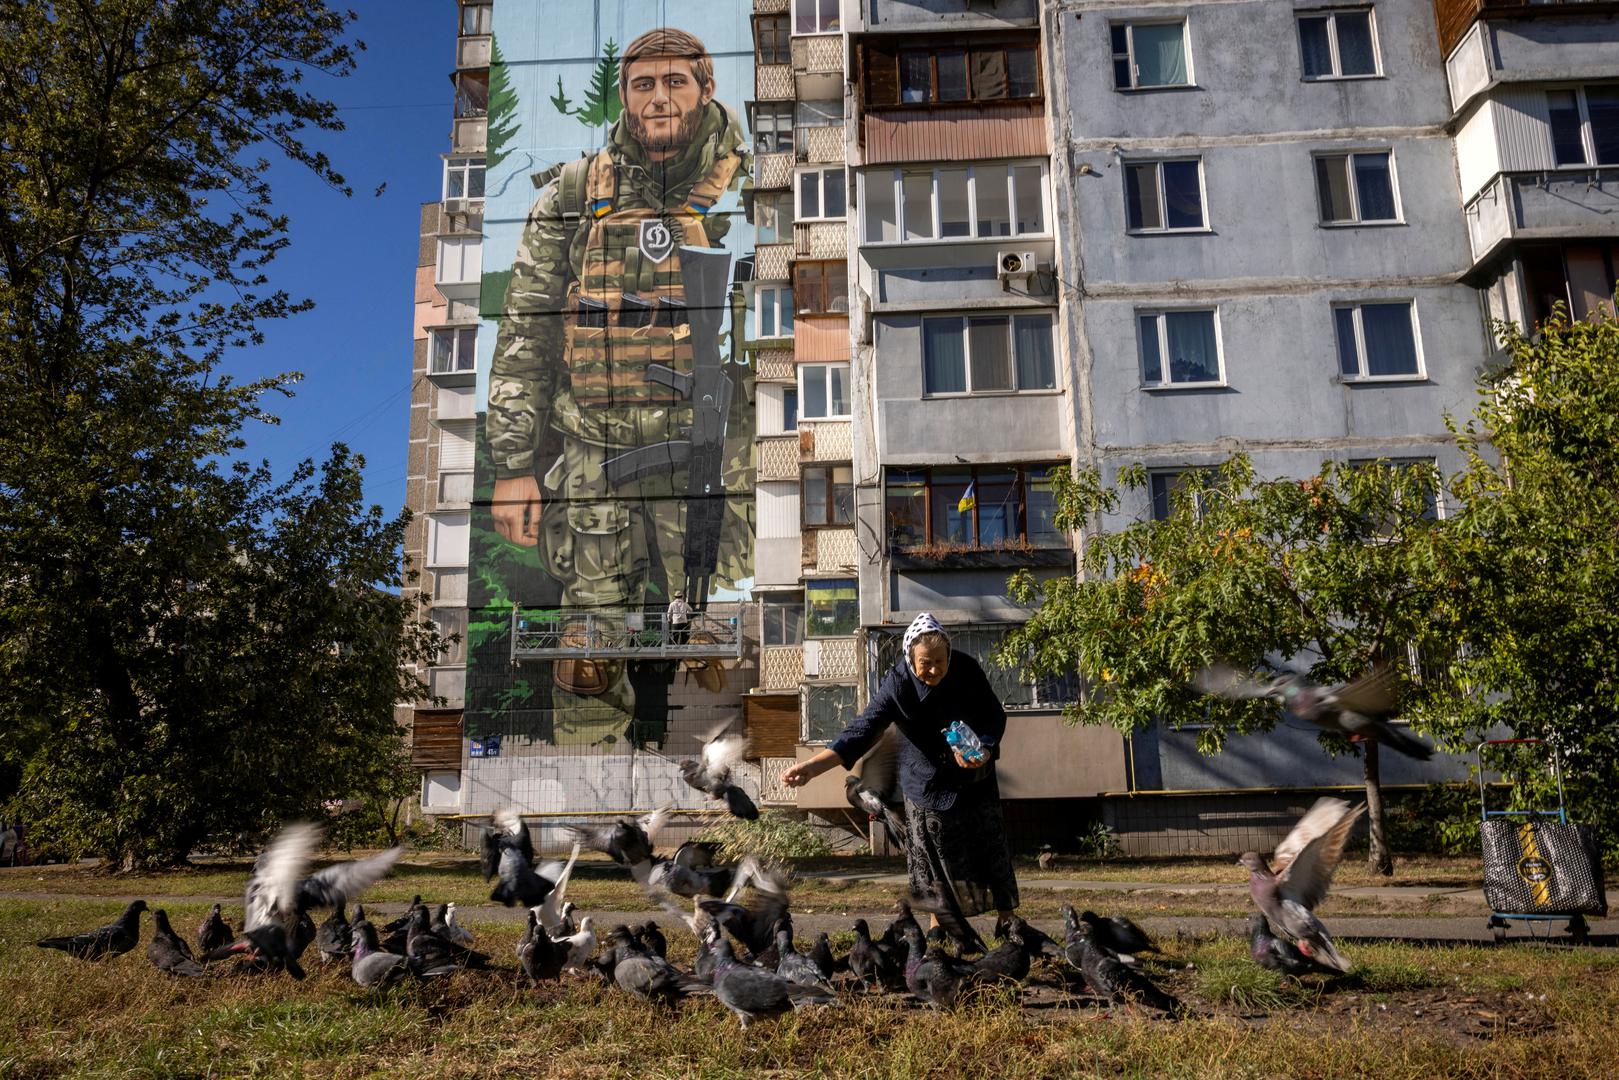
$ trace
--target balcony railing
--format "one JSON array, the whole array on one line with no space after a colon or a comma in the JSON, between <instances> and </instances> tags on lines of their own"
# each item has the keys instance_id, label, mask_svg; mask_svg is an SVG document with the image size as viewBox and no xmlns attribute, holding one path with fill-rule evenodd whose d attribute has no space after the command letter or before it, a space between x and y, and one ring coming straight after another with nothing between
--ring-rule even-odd
<instances>
[{"instance_id":1,"label":"balcony railing","mask_svg":"<svg viewBox=\"0 0 1619 1080\"><path fill-rule=\"evenodd\" d=\"M536 613L514 609L511 618L511 660L618 658L673 659L741 659L744 640L737 618L694 611L684 631L670 626L667 613L614 612Z\"/></svg>"},{"instance_id":2,"label":"balcony railing","mask_svg":"<svg viewBox=\"0 0 1619 1080\"><path fill-rule=\"evenodd\" d=\"M1611 15L1619 8L1619 4L1588 0L1434 0L1436 23L1442 56L1447 56L1475 21L1486 18L1532 18Z\"/></svg>"},{"instance_id":3,"label":"balcony railing","mask_svg":"<svg viewBox=\"0 0 1619 1080\"><path fill-rule=\"evenodd\" d=\"M1500 174L1466 206L1465 214L1474 264L1489 259L1500 244L1510 240L1552 240L1619 236L1619 167L1585 167Z\"/></svg>"},{"instance_id":4,"label":"balcony railing","mask_svg":"<svg viewBox=\"0 0 1619 1080\"><path fill-rule=\"evenodd\" d=\"M759 759L760 773L759 793L761 802L768 805L796 805L797 799L796 789L789 787L781 781L781 775L796 762L796 758L786 757L770 757Z\"/></svg>"}]
</instances>

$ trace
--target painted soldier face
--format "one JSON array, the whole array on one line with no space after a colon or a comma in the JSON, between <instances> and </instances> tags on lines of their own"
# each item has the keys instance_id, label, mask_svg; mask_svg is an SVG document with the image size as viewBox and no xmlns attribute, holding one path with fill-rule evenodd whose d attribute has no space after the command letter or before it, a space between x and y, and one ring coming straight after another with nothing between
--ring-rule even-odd
<instances>
[{"instance_id":1,"label":"painted soldier face","mask_svg":"<svg viewBox=\"0 0 1619 1080\"><path fill-rule=\"evenodd\" d=\"M912 645L911 654L912 668L919 680L925 685L931 687L938 686L947 673L949 665L950 649L948 644L929 644L917 643Z\"/></svg>"},{"instance_id":2,"label":"painted soldier face","mask_svg":"<svg viewBox=\"0 0 1619 1080\"><path fill-rule=\"evenodd\" d=\"M713 97L713 86L703 87L695 77L691 60L680 57L648 57L634 61L626 72L624 114L631 135L650 152L668 152L689 144L695 134L704 107Z\"/></svg>"}]
</instances>

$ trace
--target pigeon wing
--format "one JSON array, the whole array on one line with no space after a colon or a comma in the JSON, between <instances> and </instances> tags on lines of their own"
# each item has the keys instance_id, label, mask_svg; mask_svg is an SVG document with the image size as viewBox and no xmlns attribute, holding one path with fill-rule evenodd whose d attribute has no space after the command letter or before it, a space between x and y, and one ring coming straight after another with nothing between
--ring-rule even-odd
<instances>
[{"instance_id":1,"label":"pigeon wing","mask_svg":"<svg viewBox=\"0 0 1619 1080\"><path fill-rule=\"evenodd\" d=\"M325 868L305 878L300 885L298 895L299 907L343 907L354 897L388 874L406 850L402 846L397 846L369 858L339 863Z\"/></svg>"},{"instance_id":2,"label":"pigeon wing","mask_svg":"<svg viewBox=\"0 0 1619 1080\"><path fill-rule=\"evenodd\" d=\"M1343 800L1323 797L1316 802L1277 848L1273 858L1279 896L1312 910L1325 898L1351 829L1366 808L1364 804L1353 809Z\"/></svg>"},{"instance_id":3,"label":"pigeon wing","mask_svg":"<svg viewBox=\"0 0 1619 1080\"><path fill-rule=\"evenodd\" d=\"M1325 697L1325 703L1341 711L1350 711L1373 717L1389 713L1394 708L1395 690L1395 676L1392 669L1386 666L1376 668L1359 678L1328 688Z\"/></svg>"},{"instance_id":4,"label":"pigeon wing","mask_svg":"<svg viewBox=\"0 0 1619 1080\"><path fill-rule=\"evenodd\" d=\"M728 734L715 737L703 746L702 759L703 768L711 780L726 779L733 767L742 763L746 753L748 740L743 734Z\"/></svg>"},{"instance_id":5,"label":"pigeon wing","mask_svg":"<svg viewBox=\"0 0 1619 1080\"><path fill-rule=\"evenodd\" d=\"M874 792L884 803L892 805L900 801L898 789L898 747L896 730L892 725L887 728L874 747L855 767L860 780L859 787Z\"/></svg>"},{"instance_id":6,"label":"pigeon wing","mask_svg":"<svg viewBox=\"0 0 1619 1080\"><path fill-rule=\"evenodd\" d=\"M1200 693L1235 700L1271 697L1273 693L1273 682L1246 674L1226 664L1217 662L1207 666L1193 676L1189 684Z\"/></svg>"},{"instance_id":7,"label":"pigeon wing","mask_svg":"<svg viewBox=\"0 0 1619 1080\"><path fill-rule=\"evenodd\" d=\"M307 865L321 838L321 829L312 823L298 822L286 826L260 855L247 885L244 903L244 933L272 924L280 925L295 912L300 883Z\"/></svg>"}]
</instances>

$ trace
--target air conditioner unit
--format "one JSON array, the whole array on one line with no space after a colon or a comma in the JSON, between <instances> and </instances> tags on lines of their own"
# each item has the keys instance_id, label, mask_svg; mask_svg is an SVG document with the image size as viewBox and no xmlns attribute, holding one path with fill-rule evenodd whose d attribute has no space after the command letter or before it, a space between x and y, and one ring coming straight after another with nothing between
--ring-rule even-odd
<instances>
[{"instance_id":1,"label":"air conditioner unit","mask_svg":"<svg viewBox=\"0 0 1619 1080\"><path fill-rule=\"evenodd\" d=\"M997 253L997 279L1004 284L1015 278L1030 279L1038 271L1035 252L1002 251Z\"/></svg>"},{"instance_id":2,"label":"air conditioner unit","mask_svg":"<svg viewBox=\"0 0 1619 1080\"><path fill-rule=\"evenodd\" d=\"M468 212L470 208L470 200L463 198L446 198L443 204L445 214L463 214Z\"/></svg>"}]
</instances>

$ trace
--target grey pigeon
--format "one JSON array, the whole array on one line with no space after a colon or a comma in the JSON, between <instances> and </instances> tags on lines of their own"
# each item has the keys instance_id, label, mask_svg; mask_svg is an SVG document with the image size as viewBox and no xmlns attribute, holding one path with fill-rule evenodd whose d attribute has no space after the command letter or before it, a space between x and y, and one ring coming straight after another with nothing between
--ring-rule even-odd
<instances>
[{"instance_id":1,"label":"grey pigeon","mask_svg":"<svg viewBox=\"0 0 1619 1080\"><path fill-rule=\"evenodd\" d=\"M1080 914L1079 921L1087 926L1091 940L1111 952L1126 964L1134 964L1138 954L1158 951L1142 929L1125 916L1112 916L1105 919L1088 910Z\"/></svg>"},{"instance_id":2,"label":"grey pigeon","mask_svg":"<svg viewBox=\"0 0 1619 1080\"><path fill-rule=\"evenodd\" d=\"M405 955L414 970L424 971L443 967L446 963L468 968L485 968L489 966L490 957L433 932L427 907L421 906L414 910L407 934Z\"/></svg>"},{"instance_id":3,"label":"grey pigeon","mask_svg":"<svg viewBox=\"0 0 1619 1080\"><path fill-rule=\"evenodd\" d=\"M59 950L81 959L93 960L120 955L133 949L140 940L140 913L148 909L145 900L136 900L128 904L118 920L100 928L75 935L41 939L35 943L39 947Z\"/></svg>"},{"instance_id":4,"label":"grey pigeon","mask_svg":"<svg viewBox=\"0 0 1619 1080\"><path fill-rule=\"evenodd\" d=\"M245 959L251 963L251 970L263 972L284 971L297 980L303 980L307 975L299 963L299 952L293 950L286 933L277 924L267 924L246 931L234 941L203 956L202 960L206 963L233 958Z\"/></svg>"},{"instance_id":5,"label":"grey pigeon","mask_svg":"<svg viewBox=\"0 0 1619 1080\"><path fill-rule=\"evenodd\" d=\"M413 918L415 909L422 905L423 899L421 894L415 894L412 900L402 915L384 924L381 928L381 932L390 934L407 930Z\"/></svg>"},{"instance_id":6,"label":"grey pigeon","mask_svg":"<svg viewBox=\"0 0 1619 1080\"><path fill-rule=\"evenodd\" d=\"M902 849L906 846L906 827L900 814L904 804L898 781L898 744L895 729L888 728L874 748L857 763L854 770L845 779L845 797L857 812L866 814L869 820L882 822L891 843Z\"/></svg>"},{"instance_id":7,"label":"grey pigeon","mask_svg":"<svg viewBox=\"0 0 1619 1080\"><path fill-rule=\"evenodd\" d=\"M728 721L705 742L699 759L686 758L677 763L682 777L688 785L713 799L723 801L732 815L743 820L757 820L760 811L747 793L735 782L734 769L743 762L747 748L746 736L734 734L723 734Z\"/></svg>"},{"instance_id":8,"label":"grey pigeon","mask_svg":"<svg viewBox=\"0 0 1619 1080\"><path fill-rule=\"evenodd\" d=\"M1337 970L1319 963L1307 957L1293 944L1271 934L1266 917L1254 911L1247 918L1251 957L1261 967L1288 975L1320 974L1337 975Z\"/></svg>"},{"instance_id":9,"label":"grey pigeon","mask_svg":"<svg viewBox=\"0 0 1619 1080\"><path fill-rule=\"evenodd\" d=\"M1327 730L1376 741L1415 759L1426 761L1432 757L1432 747L1381 718L1395 709L1394 675L1391 669L1381 667L1349 682L1327 685L1312 684L1304 676L1290 672L1268 680L1247 675L1221 663L1208 666L1192 678L1192 686L1200 692L1235 700L1264 698L1279 702L1287 712Z\"/></svg>"},{"instance_id":10,"label":"grey pigeon","mask_svg":"<svg viewBox=\"0 0 1619 1080\"><path fill-rule=\"evenodd\" d=\"M388 873L404 852L403 847L396 847L370 858L334 864L314 873L305 872L323 834L317 825L298 821L285 827L260 855L248 883L244 903L244 930L250 932L270 924L281 928L295 957L306 944L298 945L301 917L311 908L345 907L350 900Z\"/></svg>"},{"instance_id":11,"label":"grey pigeon","mask_svg":"<svg viewBox=\"0 0 1619 1080\"><path fill-rule=\"evenodd\" d=\"M195 960L188 945L172 930L165 910L158 909L153 912L154 932L146 951L151 962L161 970L174 975L186 977L207 977L207 973Z\"/></svg>"},{"instance_id":12,"label":"grey pigeon","mask_svg":"<svg viewBox=\"0 0 1619 1080\"><path fill-rule=\"evenodd\" d=\"M230 927L222 917L220 904L216 903L212 907L211 913L198 928L197 935L198 953L205 954L230 942L235 937Z\"/></svg>"},{"instance_id":13,"label":"grey pigeon","mask_svg":"<svg viewBox=\"0 0 1619 1080\"><path fill-rule=\"evenodd\" d=\"M733 884L733 893L745 883L752 886L752 895L747 906L720 900L703 900L698 902L698 908L749 950L757 959L773 948L776 923L788 914L789 903L785 876L776 870L767 870L750 858L744 860L739 870L737 883Z\"/></svg>"},{"instance_id":14,"label":"grey pigeon","mask_svg":"<svg viewBox=\"0 0 1619 1080\"><path fill-rule=\"evenodd\" d=\"M722 936L713 945L715 960L713 987L715 996L738 1017L742 1028L746 1030L752 1020L776 1015L811 1004L829 1004L837 1000L834 993L821 987L798 984L771 972L740 963L736 960L729 941Z\"/></svg>"},{"instance_id":15,"label":"grey pigeon","mask_svg":"<svg viewBox=\"0 0 1619 1080\"><path fill-rule=\"evenodd\" d=\"M1020 917L1012 916L1002 932L1003 943L972 963L974 978L980 981L1006 981L1020 984L1029 976L1033 956L1040 951L1039 939L1028 933L1030 929Z\"/></svg>"},{"instance_id":16,"label":"grey pigeon","mask_svg":"<svg viewBox=\"0 0 1619 1080\"><path fill-rule=\"evenodd\" d=\"M636 930L636 941L649 952L663 958L667 959L667 939L655 921L649 920Z\"/></svg>"},{"instance_id":17,"label":"grey pigeon","mask_svg":"<svg viewBox=\"0 0 1619 1080\"><path fill-rule=\"evenodd\" d=\"M777 974L794 982L809 986L819 986L831 991L829 979L809 957L797 952L793 944L791 931L785 927L777 931L776 942L778 961L775 969Z\"/></svg>"},{"instance_id":18,"label":"grey pigeon","mask_svg":"<svg viewBox=\"0 0 1619 1080\"><path fill-rule=\"evenodd\" d=\"M531 835L527 826L513 810L507 808L495 812L490 823L481 830L479 848L480 869L486 882L492 879L498 870L504 850L514 848L522 855L525 863L532 866L535 856Z\"/></svg>"},{"instance_id":19,"label":"grey pigeon","mask_svg":"<svg viewBox=\"0 0 1619 1080\"><path fill-rule=\"evenodd\" d=\"M1250 872L1250 892L1256 906L1277 935L1296 945L1304 956L1347 974L1352 966L1338 952L1324 924L1313 913L1326 896L1352 827L1366 808L1363 804L1352 809L1347 801L1322 797L1312 806L1277 847L1269 864L1255 852L1243 853L1238 862Z\"/></svg>"},{"instance_id":20,"label":"grey pigeon","mask_svg":"<svg viewBox=\"0 0 1619 1080\"><path fill-rule=\"evenodd\" d=\"M687 867L674 860L662 860L654 859L646 880L649 888L666 890L674 895L689 899L699 897L722 898L733 886L736 870L731 867Z\"/></svg>"},{"instance_id":21,"label":"grey pigeon","mask_svg":"<svg viewBox=\"0 0 1619 1080\"><path fill-rule=\"evenodd\" d=\"M963 988L975 977L972 963L948 955L938 948L927 949L922 935L913 924L904 928L903 937L908 953L905 968L905 982L912 994L927 1004L942 1008L953 1008Z\"/></svg>"},{"instance_id":22,"label":"grey pigeon","mask_svg":"<svg viewBox=\"0 0 1619 1080\"><path fill-rule=\"evenodd\" d=\"M1178 1000L1157 987L1145 974L1127 967L1113 954L1093 941L1088 927L1082 921L1071 939L1079 955L1080 965L1092 993L1107 1000L1120 1003L1135 1000L1172 1015L1178 1015L1181 1006Z\"/></svg>"},{"instance_id":23,"label":"grey pigeon","mask_svg":"<svg viewBox=\"0 0 1619 1080\"><path fill-rule=\"evenodd\" d=\"M315 941L323 963L343 959L351 954L353 947L353 933L344 907L333 908L332 914L318 927Z\"/></svg>"},{"instance_id":24,"label":"grey pigeon","mask_svg":"<svg viewBox=\"0 0 1619 1080\"><path fill-rule=\"evenodd\" d=\"M829 979L838 971L846 968L846 964L841 964L834 956L832 952L828 933L823 931L818 934L810 952L808 956L825 978Z\"/></svg>"},{"instance_id":25,"label":"grey pigeon","mask_svg":"<svg viewBox=\"0 0 1619 1080\"><path fill-rule=\"evenodd\" d=\"M689 869L704 869L716 867L721 845L715 842L689 840L682 843L672 857L672 861Z\"/></svg>"},{"instance_id":26,"label":"grey pigeon","mask_svg":"<svg viewBox=\"0 0 1619 1080\"><path fill-rule=\"evenodd\" d=\"M409 973L409 966L405 956L385 951L380 947L376 928L368 921L358 918L353 925L353 959L351 975L356 984L368 989L380 989L399 981Z\"/></svg>"},{"instance_id":27,"label":"grey pigeon","mask_svg":"<svg viewBox=\"0 0 1619 1080\"><path fill-rule=\"evenodd\" d=\"M557 929L549 931L559 937L569 937L578 932L578 927L573 917L573 913L577 910L577 905L570 901L563 904L560 910L559 925Z\"/></svg>"},{"instance_id":28,"label":"grey pigeon","mask_svg":"<svg viewBox=\"0 0 1619 1080\"><path fill-rule=\"evenodd\" d=\"M883 956L871 938L868 923L863 919L858 919L854 925L855 939L847 959L849 970L864 990L869 990L874 983L880 987L885 981L882 977Z\"/></svg>"},{"instance_id":29,"label":"grey pigeon","mask_svg":"<svg viewBox=\"0 0 1619 1080\"><path fill-rule=\"evenodd\" d=\"M590 849L606 854L622 866L633 867L650 863L653 852L653 843L669 816L669 807L662 807L639 818L624 816L609 824L571 827L567 830L575 841Z\"/></svg>"},{"instance_id":30,"label":"grey pigeon","mask_svg":"<svg viewBox=\"0 0 1619 1080\"><path fill-rule=\"evenodd\" d=\"M567 947L553 941L539 924L537 913L530 909L526 928L516 947L516 953L521 968L533 986L542 981L555 981L559 979L568 953Z\"/></svg>"},{"instance_id":31,"label":"grey pigeon","mask_svg":"<svg viewBox=\"0 0 1619 1080\"><path fill-rule=\"evenodd\" d=\"M648 950L638 943L633 935L623 928L614 931L615 959L611 974L612 982L621 989L644 999L672 1005L681 998L711 992L697 977L681 971L664 958Z\"/></svg>"},{"instance_id":32,"label":"grey pigeon","mask_svg":"<svg viewBox=\"0 0 1619 1080\"><path fill-rule=\"evenodd\" d=\"M902 849L905 844L905 829L894 811L872 790L862 787L860 776L851 774L845 778L845 792L847 801L857 811L867 816L868 820L882 823L891 844Z\"/></svg>"}]
</instances>

